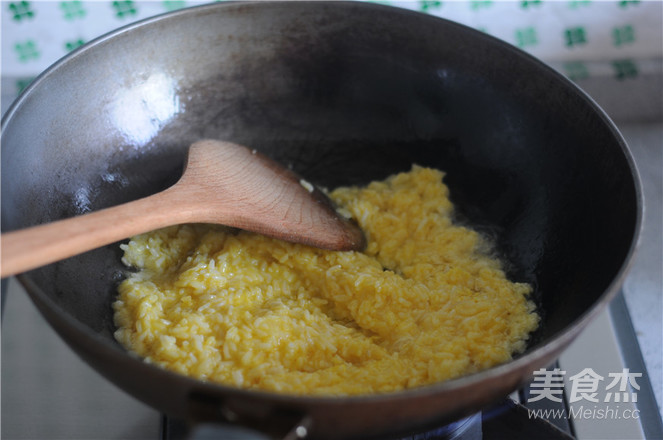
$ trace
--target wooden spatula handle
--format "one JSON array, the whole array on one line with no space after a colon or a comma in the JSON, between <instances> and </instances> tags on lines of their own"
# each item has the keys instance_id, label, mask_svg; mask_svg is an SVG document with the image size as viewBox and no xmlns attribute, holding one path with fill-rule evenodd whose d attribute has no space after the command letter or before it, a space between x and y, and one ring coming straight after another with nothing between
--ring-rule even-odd
<instances>
[{"instance_id":1,"label":"wooden spatula handle","mask_svg":"<svg viewBox=\"0 0 663 440\"><path fill-rule=\"evenodd\" d=\"M0 263L1 276L6 277L85 252L143 232L173 224L173 215L179 214L165 209L163 204L170 205L168 191L128 203L79 216L21 230L2 234L0 241L1 258Z\"/></svg>"}]
</instances>

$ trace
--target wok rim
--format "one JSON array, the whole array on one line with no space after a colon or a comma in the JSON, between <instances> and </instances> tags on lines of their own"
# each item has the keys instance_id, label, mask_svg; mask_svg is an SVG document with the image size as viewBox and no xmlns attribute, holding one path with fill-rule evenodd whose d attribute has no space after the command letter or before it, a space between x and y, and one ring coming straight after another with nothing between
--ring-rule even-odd
<instances>
[{"instance_id":1,"label":"wok rim","mask_svg":"<svg viewBox=\"0 0 663 440\"><path fill-rule=\"evenodd\" d=\"M634 227L628 252L606 288L596 301L574 321L550 339L507 362L482 371L436 383L413 388L381 393L354 395L304 395L240 388L202 380L170 371L144 361L131 353L119 344L97 334L61 308L30 279L29 272L16 275L17 279L26 290L33 302L49 309L71 329L89 341L112 350L133 364L144 366L160 372L173 380L182 380L192 389L203 389L213 394L255 398L278 403L301 405L325 405L368 404L377 402L409 400L426 396L433 396L474 386L478 383L502 377L513 371L535 366L543 366L543 360L560 354L606 306L617 294L634 262L634 257L641 241L645 206L641 177L629 147L616 125L599 105L579 86L547 64L530 54L504 41L460 23L451 20L401 8L379 4L348 1L303 1L295 3L328 5L339 4L351 7L382 10L393 15L401 14L418 17L423 20L434 20L458 28L470 34L477 41L483 40L515 54L525 63L534 64L558 83L580 98L610 132L620 149L629 168L633 182L636 209ZM15 114L20 111L23 104L45 79L66 64L72 62L82 54L118 36L163 20L174 19L180 15L202 13L206 10L229 9L240 7L262 7L266 5L284 5L293 2L285 0L260 2L242 1L197 5L155 15L117 28L95 38L56 61L36 77L11 104L3 116L0 125L3 133Z\"/></svg>"}]
</instances>

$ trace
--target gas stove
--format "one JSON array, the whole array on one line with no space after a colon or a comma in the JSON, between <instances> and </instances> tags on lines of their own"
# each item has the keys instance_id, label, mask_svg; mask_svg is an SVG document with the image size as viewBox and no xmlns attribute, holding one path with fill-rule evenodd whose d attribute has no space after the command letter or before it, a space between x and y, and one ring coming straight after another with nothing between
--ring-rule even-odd
<instances>
[{"instance_id":1,"label":"gas stove","mask_svg":"<svg viewBox=\"0 0 663 440\"><path fill-rule=\"evenodd\" d=\"M496 439L503 438L648 439L663 438L661 412L657 404L663 397L661 326L661 202L663 123L625 125L620 127L635 156L644 185L646 208L643 237L633 268L620 293L553 365L546 369L535 372L532 383L495 406L451 425L412 435L408 439ZM2 359L2 437L15 439L26 438L130 439L237 438L205 427L193 432L176 420L169 419L120 391L85 364L66 346L41 317L15 279L3 280Z\"/></svg>"}]
</instances>

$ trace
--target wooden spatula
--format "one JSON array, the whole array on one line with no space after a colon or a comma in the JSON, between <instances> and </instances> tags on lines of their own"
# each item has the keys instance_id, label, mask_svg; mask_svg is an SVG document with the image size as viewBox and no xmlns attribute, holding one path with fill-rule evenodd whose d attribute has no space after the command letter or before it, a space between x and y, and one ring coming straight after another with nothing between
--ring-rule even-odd
<instances>
[{"instance_id":1,"label":"wooden spatula","mask_svg":"<svg viewBox=\"0 0 663 440\"><path fill-rule=\"evenodd\" d=\"M72 218L2 234L0 272L3 277L29 270L97 248L131 236L167 226L186 223L216 223L243 229L289 241L332 250L361 250L365 245L364 235L357 225L336 213L326 196L293 173L265 156L249 149L232 143L213 140L202 140L191 145L184 173L176 184L157 194L124 204Z\"/></svg>"}]
</instances>

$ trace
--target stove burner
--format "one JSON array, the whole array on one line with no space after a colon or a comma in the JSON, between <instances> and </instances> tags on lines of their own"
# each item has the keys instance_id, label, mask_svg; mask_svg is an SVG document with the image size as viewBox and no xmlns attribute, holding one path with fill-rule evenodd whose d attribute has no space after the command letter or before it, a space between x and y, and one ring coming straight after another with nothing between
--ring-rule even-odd
<instances>
[{"instance_id":1,"label":"stove burner","mask_svg":"<svg viewBox=\"0 0 663 440\"><path fill-rule=\"evenodd\" d=\"M402 440L482 440L482 417L480 412L471 416L449 424L445 426L433 429L429 431L401 439Z\"/></svg>"},{"instance_id":2,"label":"stove burner","mask_svg":"<svg viewBox=\"0 0 663 440\"><path fill-rule=\"evenodd\" d=\"M502 403L484 411L444 426L421 433L398 439L391 438L385 440L499 440L507 438L544 438L552 440L574 440L571 435L557 428L547 421L533 417L528 414L527 408L509 399L505 399ZM161 440L203 440L223 438L223 434L214 433L214 427L206 424L202 429L190 430L184 422L163 416L161 435ZM258 434L251 434L247 433L238 438L249 438L254 439L263 438ZM236 427L233 431L235 435L244 430Z\"/></svg>"}]
</instances>

